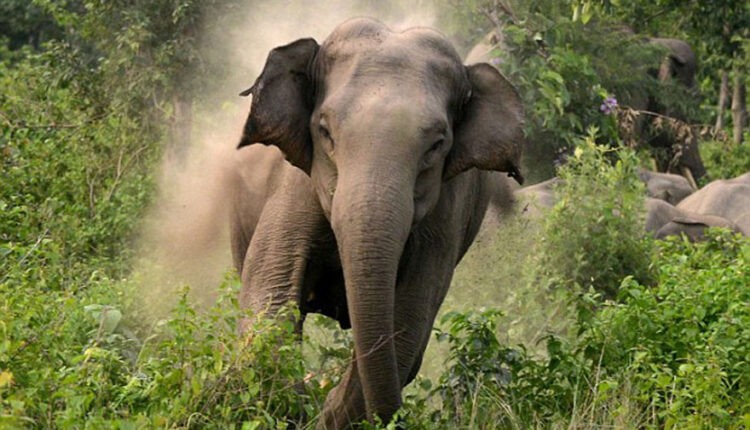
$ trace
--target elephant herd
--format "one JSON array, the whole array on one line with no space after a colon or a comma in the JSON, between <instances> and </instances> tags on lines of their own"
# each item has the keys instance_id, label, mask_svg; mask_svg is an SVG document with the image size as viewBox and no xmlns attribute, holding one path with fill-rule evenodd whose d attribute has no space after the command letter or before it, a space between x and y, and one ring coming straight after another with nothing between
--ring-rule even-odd
<instances>
[{"instance_id":1,"label":"elephant herd","mask_svg":"<svg viewBox=\"0 0 750 430\"><path fill-rule=\"evenodd\" d=\"M702 240L708 227L719 227L750 236L750 172L732 179L714 181L695 191L685 178L678 175L641 170L638 177L644 182L647 195L645 202L645 229L658 239L663 239L669 236L685 235L690 241ZM556 177L538 184L518 189L514 192L516 203L522 216L533 218L543 217L543 212L556 204L554 185L560 181Z\"/></svg>"}]
</instances>

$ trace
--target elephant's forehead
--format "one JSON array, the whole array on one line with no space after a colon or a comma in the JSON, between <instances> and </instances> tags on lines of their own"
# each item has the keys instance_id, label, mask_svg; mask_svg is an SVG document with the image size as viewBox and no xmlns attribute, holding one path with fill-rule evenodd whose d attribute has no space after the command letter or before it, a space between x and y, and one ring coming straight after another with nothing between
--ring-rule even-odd
<instances>
[{"instance_id":1,"label":"elephant's forehead","mask_svg":"<svg viewBox=\"0 0 750 430\"><path fill-rule=\"evenodd\" d=\"M392 32L382 25L377 25L365 20L365 26L345 25L344 30L336 30L323 44L318 60L318 66L325 75L332 73L350 74L354 77L365 75L370 76L386 76L406 78L410 76L451 79L462 78L462 65L459 57L452 45L439 32L425 28L415 28L399 33ZM355 32L352 27L357 27L361 31Z\"/></svg>"},{"instance_id":2,"label":"elephant's forehead","mask_svg":"<svg viewBox=\"0 0 750 430\"><path fill-rule=\"evenodd\" d=\"M451 59L460 63L460 57L446 37L437 31L426 27L414 27L401 32L394 32L380 22L365 18L358 18L346 21L338 26L323 43L323 51L329 55L339 58L357 54L390 45L412 46L418 51L428 51Z\"/></svg>"}]
</instances>

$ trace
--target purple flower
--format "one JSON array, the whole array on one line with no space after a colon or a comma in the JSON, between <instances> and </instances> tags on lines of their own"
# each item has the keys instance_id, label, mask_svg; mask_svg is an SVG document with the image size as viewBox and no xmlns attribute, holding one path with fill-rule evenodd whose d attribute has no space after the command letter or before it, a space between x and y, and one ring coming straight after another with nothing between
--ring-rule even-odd
<instances>
[{"instance_id":1,"label":"purple flower","mask_svg":"<svg viewBox=\"0 0 750 430\"><path fill-rule=\"evenodd\" d=\"M616 108L618 104L616 98L613 96L608 96L603 102L600 107L600 111L604 113L605 115L609 115L613 113L614 109Z\"/></svg>"},{"instance_id":2,"label":"purple flower","mask_svg":"<svg viewBox=\"0 0 750 430\"><path fill-rule=\"evenodd\" d=\"M501 65L503 61L502 60L500 57L492 57L494 58L490 59L490 63L496 66L497 66Z\"/></svg>"}]
</instances>

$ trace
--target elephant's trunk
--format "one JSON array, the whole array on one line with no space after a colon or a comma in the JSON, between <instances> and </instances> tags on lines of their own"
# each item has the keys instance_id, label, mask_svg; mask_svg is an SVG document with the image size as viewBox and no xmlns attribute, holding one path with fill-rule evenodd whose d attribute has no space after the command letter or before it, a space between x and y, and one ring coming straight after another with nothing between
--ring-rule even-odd
<instances>
[{"instance_id":1,"label":"elephant's trunk","mask_svg":"<svg viewBox=\"0 0 750 430\"><path fill-rule=\"evenodd\" d=\"M357 367L365 400L368 418L372 419L376 415L387 421L401 405L401 383L399 379L394 334L394 307L395 287L399 262L410 231L414 209L413 200L413 178L393 179L399 177L382 170L375 172L341 172L332 205L331 220L338 244L346 286L347 300L354 338Z\"/></svg>"}]
</instances>

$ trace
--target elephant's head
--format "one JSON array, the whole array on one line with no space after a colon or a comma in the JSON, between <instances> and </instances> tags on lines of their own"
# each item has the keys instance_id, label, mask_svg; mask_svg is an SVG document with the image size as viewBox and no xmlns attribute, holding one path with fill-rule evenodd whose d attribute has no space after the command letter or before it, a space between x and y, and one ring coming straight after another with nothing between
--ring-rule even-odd
<instances>
[{"instance_id":1,"label":"elephant's head","mask_svg":"<svg viewBox=\"0 0 750 430\"><path fill-rule=\"evenodd\" d=\"M696 56L689 44L679 39L659 38L653 38L649 41L656 45L666 48L667 52L658 72L658 79L662 81L673 79L686 88L691 89L695 88L695 77L697 70L697 61Z\"/></svg>"},{"instance_id":2,"label":"elephant's head","mask_svg":"<svg viewBox=\"0 0 750 430\"><path fill-rule=\"evenodd\" d=\"M735 224L728 220L722 217L710 215L694 214L688 214L674 218L659 229L655 234L656 239L664 239L670 236L676 236L685 235L691 242L700 241L705 238L706 231L710 228L722 228L730 230L736 233L741 232Z\"/></svg>"},{"instance_id":3,"label":"elephant's head","mask_svg":"<svg viewBox=\"0 0 750 430\"><path fill-rule=\"evenodd\" d=\"M501 74L487 63L465 67L451 44L439 33L422 27L395 34L379 22L360 18L342 23L320 46L312 39L302 39L271 51L261 75L245 95L253 94L252 108L239 146L258 142L278 146L291 164L308 174L336 236L343 269L359 369L369 414L391 412L401 403L393 339L394 289L399 261L409 233L435 207L445 182L472 168L502 171L522 182L519 170L522 140L522 104L515 90Z\"/></svg>"}]
</instances>

